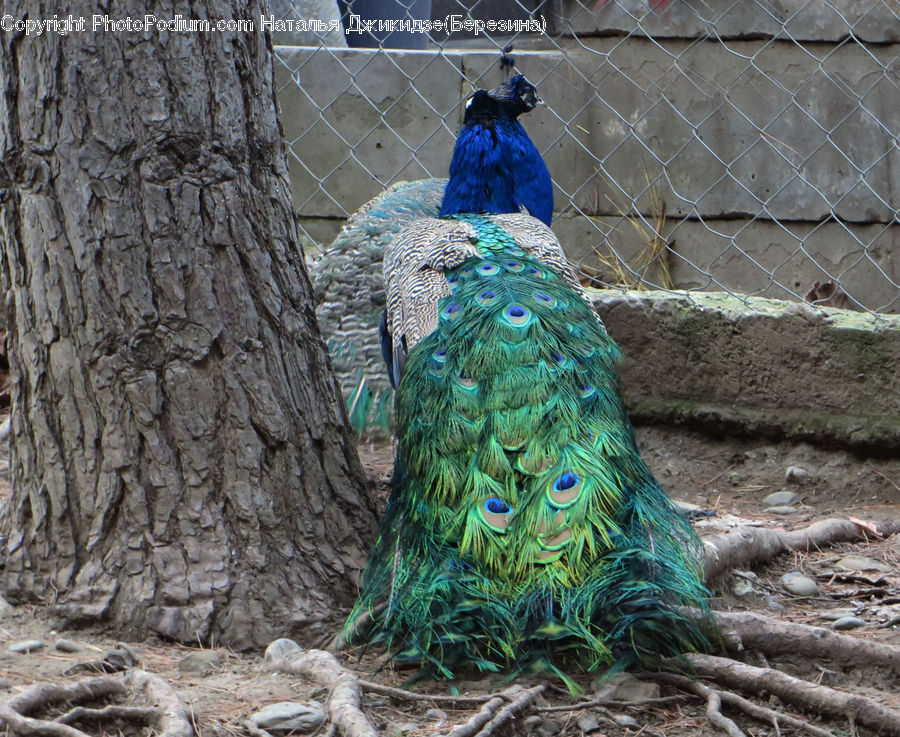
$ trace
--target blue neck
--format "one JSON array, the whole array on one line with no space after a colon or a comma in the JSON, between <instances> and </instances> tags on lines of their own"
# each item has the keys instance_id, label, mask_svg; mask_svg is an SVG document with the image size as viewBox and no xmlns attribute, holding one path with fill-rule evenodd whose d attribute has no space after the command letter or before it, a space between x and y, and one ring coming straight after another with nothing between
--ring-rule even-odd
<instances>
[{"instance_id":1,"label":"blue neck","mask_svg":"<svg viewBox=\"0 0 900 737\"><path fill-rule=\"evenodd\" d=\"M525 209L533 216L550 225L553 208L553 194L549 173L539 153L522 126L515 119L498 121L490 128L478 123L472 123L465 126L458 137L450 166L450 179L444 193L440 216L445 216L463 213L485 213L494 214L519 212Z\"/></svg>"}]
</instances>

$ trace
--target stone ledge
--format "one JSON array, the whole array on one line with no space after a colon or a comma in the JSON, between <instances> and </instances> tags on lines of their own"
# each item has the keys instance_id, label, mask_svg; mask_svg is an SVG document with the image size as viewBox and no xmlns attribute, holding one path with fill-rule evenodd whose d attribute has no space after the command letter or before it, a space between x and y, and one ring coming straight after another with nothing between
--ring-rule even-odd
<instances>
[{"instance_id":1,"label":"stone ledge","mask_svg":"<svg viewBox=\"0 0 900 737\"><path fill-rule=\"evenodd\" d=\"M900 453L900 318L834 309L813 308L808 305L761 298L739 299L725 293L624 292L608 290L592 293L595 306L627 358L620 370L626 400L635 423L685 423L708 431L803 440L876 454Z\"/></svg>"}]
</instances>

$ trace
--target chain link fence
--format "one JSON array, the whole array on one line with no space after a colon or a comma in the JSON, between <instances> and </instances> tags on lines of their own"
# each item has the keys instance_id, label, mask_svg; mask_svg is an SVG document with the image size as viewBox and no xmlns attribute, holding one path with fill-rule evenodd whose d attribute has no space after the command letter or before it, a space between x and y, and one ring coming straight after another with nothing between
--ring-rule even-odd
<instances>
[{"instance_id":1,"label":"chain link fence","mask_svg":"<svg viewBox=\"0 0 900 737\"><path fill-rule=\"evenodd\" d=\"M465 97L476 87L494 87L511 73L498 64L505 47L547 103L521 119L548 164L555 186L554 230L588 286L715 291L810 302L883 314L900 314L900 2L889 0L393 0L352 0L275 0L270 16L276 49L276 78L285 136L289 144L294 197L308 256L327 250L346 217L394 182L446 176ZM377 300L361 311L366 292L378 290L377 252L369 261L345 239L334 264L366 273L350 278L325 317L351 336L357 328L372 344L380 306ZM345 236L371 242L378 233L350 231ZM376 348L370 347L366 364L379 364Z\"/></svg>"}]
</instances>

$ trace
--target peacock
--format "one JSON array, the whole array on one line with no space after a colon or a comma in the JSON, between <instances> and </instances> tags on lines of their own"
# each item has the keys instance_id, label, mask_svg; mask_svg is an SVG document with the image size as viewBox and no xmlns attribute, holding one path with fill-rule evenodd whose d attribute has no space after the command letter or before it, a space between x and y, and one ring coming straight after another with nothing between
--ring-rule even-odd
<instances>
[{"instance_id":1,"label":"peacock","mask_svg":"<svg viewBox=\"0 0 900 737\"><path fill-rule=\"evenodd\" d=\"M619 389L616 366L621 354L593 310L548 223L553 208L548 172L516 117L536 104L535 90L520 74L493 91L478 90L468 101L439 217L415 221L395 236L384 255L388 328L393 337L391 366L398 384L395 408L398 444L391 493L346 631L371 644L384 643L398 662L416 664L426 676L451 677L459 669L553 672L564 677L572 667L614 671L644 660L704 646L702 635L678 608L684 605L705 606L699 540L641 459Z\"/></svg>"}]
</instances>

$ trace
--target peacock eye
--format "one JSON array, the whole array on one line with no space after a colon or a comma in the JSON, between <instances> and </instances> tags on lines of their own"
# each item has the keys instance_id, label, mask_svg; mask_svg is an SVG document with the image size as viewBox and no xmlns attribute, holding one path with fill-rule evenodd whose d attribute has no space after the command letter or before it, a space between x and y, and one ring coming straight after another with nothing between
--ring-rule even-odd
<instances>
[{"instance_id":1,"label":"peacock eye","mask_svg":"<svg viewBox=\"0 0 900 737\"><path fill-rule=\"evenodd\" d=\"M563 491L568 490L577 485L580 479L577 474L570 472L566 472L559 477L554 484L554 491Z\"/></svg>"},{"instance_id":2,"label":"peacock eye","mask_svg":"<svg viewBox=\"0 0 900 737\"><path fill-rule=\"evenodd\" d=\"M547 303L551 302L551 298L547 295L543 293L536 293L535 298L540 301Z\"/></svg>"},{"instance_id":3,"label":"peacock eye","mask_svg":"<svg viewBox=\"0 0 900 737\"><path fill-rule=\"evenodd\" d=\"M508 503L501 499L494 497L485 501L485 509L492 514L508 514L512 509Z\"/></svg>"},{"instance_id":4,"label":"peacock eye","mask_svg":"<svg viewBox=\"0 0 900 737\"><path fill-rule=\"evenodd\" d=\"M557 363L563 363L564 359L562 355L557 352L553 352L552 351L551 356Z\"/></svg>"},{"instance_id":5,"label":"peacock eye","mask_svg":"<svg viewBox=\"0 0 900 737\"><path fill-rule=\"evenodd\" d=\"M444 317L451 318L455 316L459 311L459 307L456 303L452 303L446 307L442 310L442 314Z\"/></svg>"}]
</instances>

